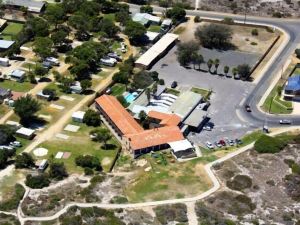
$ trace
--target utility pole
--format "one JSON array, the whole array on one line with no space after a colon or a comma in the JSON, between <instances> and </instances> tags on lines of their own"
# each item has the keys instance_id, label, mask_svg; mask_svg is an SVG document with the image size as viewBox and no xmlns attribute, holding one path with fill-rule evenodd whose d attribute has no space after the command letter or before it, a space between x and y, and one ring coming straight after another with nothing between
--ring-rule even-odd
<instances>
[{"instance_id":1,"label":"utility pole","mask_svg":"<svg viewBox=\"0 0 300 225\"><path fill-rule=\"evenodd\" d=\"M248 0L244 1L245 14L244 15L244 24L246 24L247 16L247 11L248 5L247 1Z\"/></svg>"}]
</instances>

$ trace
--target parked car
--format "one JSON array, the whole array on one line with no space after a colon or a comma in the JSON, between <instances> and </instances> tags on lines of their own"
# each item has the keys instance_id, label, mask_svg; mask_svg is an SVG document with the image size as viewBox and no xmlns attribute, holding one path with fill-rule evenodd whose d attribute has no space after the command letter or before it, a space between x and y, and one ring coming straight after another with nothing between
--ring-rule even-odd
<instances>
[{"instance_id":1,"label":"parked car","mask_svg":"<svg viewBox=\"0 0 300 225\"><path fill-rule=\"evenodd\" d=\"M11 150L16 149L12 146L1 145L0 148L0 150Z\"/></svg>"},{"instance_id":2,"label":"parked car","mask_svg":"<svg viewBox=\"0 0 300 225\"><path fill-rule=\"evenodd\" d=\"M222 145L218 142L217 141L214 143L215 145L216 146L219 148L222 148Z\"/></svg>"},{"instance_id":3,"label":"parked car","mask_svg":"<svg viewBox=\"0 0 300 225\"><path fill-rule=\"evenodd\" d=\"M292 123L291 120L283 119L284 120L280 120L279 123L283 125L287 125Z\"/></svg>"},{"instance_id":4,"label":"parked car","mask_svg":"<svg viewBox=\"0 0 300 225\"><path fill-rule=\"evenodd\" d=\"M234 75L234 77L235 80L240 80L241 78L242 77L238 74Z\"/></svg>"},{"instance_id":5,"label":"parked car","mask_svg":"<svg viewBox=\"0 0 300 225\"><path fill-rule=\"evenodd\" d=\"M214 145L208 141L206 143L207 148L210 149L214 149Z\"/></svg>"},{"instance_id":6,"label":"parked car","mask_svg":"<svg viewBox=\"0 0 300 225\"><path fill-rule=\"evenodd\" d=\"M228 142L228 143L230 146L234 146L235 143L234 140L230 139Z\"/></svg>"},{"instance_id":7,"label":"parked car","mask_svg":"<svg viewBox=\"0 0 300 225\"><path fill-rule=\"evenodd\" d=\"M122 53L126 53L127 51L127 47L125 43L123 42L121 42L121 51Z\"/></svg>"},{"instance_id":8,"label":"parked car","mask_svg":"<svg viewBox=\"0 0 300 225\"><path fill-rule=\"evenodd\" d=\"M203 127L203 130L210 131L212 130L212 127L207 125Z\"/></svg>"},{"instance_id":9,"label":"parked car","mask_svg":"<svg viewBox=\"0 0 300 225\"><path fill-rule=\"evenodd\" d=\"M109 52L107 56L111 58L113 58L120 62L122 61L122 57L116 53L114 52L110 53Z\"/></svg>"},{"instance_id":10,"label":"parked car","mask_svg":"<svg viewBox=\"0 0 300 225\"><path fill-rule=\"evenodd\" d=\"M171 85L171 88L176 88L178 84L177 81L173 81Z\"/></svg>"},{"instance_id":11,"label":"parked car","mask_svg":"<svg viewBox=\"0 0 300 225\"><path fill-rule=\"evenodd\" d=\"M223 146L226 146L226 142L222 139L218 142Z\"/></svg>"},{"instance_id":12,"label":"parked car","mask_svg":"<svg viewBox=\"0 0 300 225\"><path fill-rule=\"evenodd\" d=\"M243 144L242 140L239 139L235 139L235 143L238 145L239 145Z\"/></svg>"},{"instance_id":13,"label":"parked car","mask_svg":"<svg viewBox=\"0 0 300 225\"><path fill-rule=\"evenodd\" d=\"M12 141L14 142L10 142L10 146L18 147L22 147L22 146L21 142L17 141Z\"/></svg>"},{"instance_id":14,"label":"parked car","mask_svg":"<svg viewBox=\"0 0 300 225\"><path fill-rule=\"evenodd\" d=\"M251 112L251 109L249 105L245 105L245 109L247 112Z\"/></svg>"}]
</instances>

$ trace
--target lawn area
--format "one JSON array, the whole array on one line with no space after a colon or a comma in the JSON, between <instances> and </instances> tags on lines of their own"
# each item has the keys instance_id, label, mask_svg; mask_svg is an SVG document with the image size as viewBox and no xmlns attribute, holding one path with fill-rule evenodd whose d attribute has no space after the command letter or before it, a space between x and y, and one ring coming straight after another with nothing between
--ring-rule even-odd
<instances>
[{"instance_id":1,"label":"lawn area","mask_svg":"<svg viewBox=\"0 0 300 225\"><path fill-rule=\"evenodd\" d=\"M0 118L3 116L10 110L9 107L3 104L0 104Z\"/></svg>"},{"instance_id":2,"label":"lawn area","mask_svg":"<svg viewBox=\"0 0 300 225\"><path fill-rule=\"evenodd\" d=\"M267 112L269 112L273 114L288 114L292 113L292 102L290 101L285 101L281 100L277 94L277 87L279 86L275 86L267 98L262 107L263 110Z\"/></svg>"},{"instance_id":3,"label":"lawn area","mask_svg":"<svg viewBox=\"0 0 300 225\"><path fill-rule=\"evenodd\" d=\"M296 68L292 75L293 76L300 75L300 68Z\"/></svg>"},{"instance_id":4,"label":"lawn area","mask_svg":"<svg viewBox=\"0 0 300 225\"><path fill-rule=\"evenodd\" d=\"M20 23L16 23L10 22L12 23L8 23L7 27L2 31L2 35L3 39L8 40L14 39L15 36L19 34L22 30L24 25Z\"/></svg>"},{"instance_id":5,"label":"lawn area","mask_svg":"<svg viewBox=\"0 0 300 225\"><path fill-rule=\"evenodd\" d=\"M83 168L75 166L75 158L80 155L84 155L88 154L96 156L99 158L105 172L109 170L115 156L119 147L119 144L115 138L112 138L108 143L116 146L112 149L104 150L101 143L94 142L90 140L89 132L95 128L89 127L83 124L71 123L80 127L79 131L75 133L64 131L60 133L62 133L69 136L69 139L65 140L57 138L54 138L41 144L39 147L45 148L49 151L47 155L48 159L49 159L57 154L57 152L70 152L71 156L67 159L55 159L55 161L64 162L69 173L79 173L83 172Z\"/></svg>"},{"instance_id":6,"label":"lawn area","mask_svg":"<svg viewBox=\"0 0 300 225\"><path fill-rule=\"evenodd\" d=\"M148 31L155 32L159 33L161 28L159 25L151 25L150 27L149 25Z\"/></svg>"},{"instance_id":7,"label":"lawn area","mask_svg":"<svg viewBox=\"0 0 300 225\"><path fill-rule=\"evenodd\" d=\"M173 33L178 35L184 32L186 28L182 26L181 26L177 28L176 28L174 32Z\"/></svg>"},{"instance_id":8,"label":"lawn area","mask_svg":"<svg viewBox=\"0 0 300 225\"><path fill-rule=\"evenodd\" d=\"M109 13L111 14L103 14L103 18L109 19L110 20L114 22L115 20L115 14L113 13Z\"/></svg>"},{"instance_id":9,"label":"lawn area","mask_svg":"<svg viewBox=\"0 0 300 225\"><path fill-rule=\"evenodd\" d=\"M208 90L196 87L192 87L191 91L198 94L202 95L203 98L208 99L212 92Z\"/></svg>"},{"instance_id":10,"label":"lawn area","mask_svg":"<svg viewBox=\"0 0 300 225\"><path fill-rule=\"evenodd\" d=\"M172 199L173 198L193 196L203 192L210 188L211 182L204 170L204 162L199 160L196 161L192 160L187 162L177 163L169 151L165 151L163 152L157 152L151 156L151 154L144 155L135 161L146 160L147 164L142 168L136 168L135 172L136 172L134 179L125 187L125 194L130 202L140 202L154 200ZM147 173L144 168L152 168ZM121 162L117 165L124 164L124 162ZM123 157L118 158L123 161Z\"/></svg>"},{"instance_id":11,"label":"lawn area","mask_svg":"<svg viewBox=\"0 0 300 225\"><path fill-rule=\"evenodd\" d=\"M122 95L126 90L126 88L124 84L117 83L113 85L111 89L112 93L111 91L111 95L116 96Z\"/></svg>"},{"instance_id":12,"label":"lawn area","mask_svg":"<svg viewBox=\"0 0 300 225\"><path fill-rule=\"evenodd\" d=\"M255 141L260 137L263 135L262 131L255 131L249 134L247 134L241 139L243 143L242 146L245 146Z\"/></svg>"},{"instance_id":13,"label":"lawn area","mask_svg":"<svg viewBox=\"0 0 300 225\"><path fill-rule=\"evenodd\" d=\"M35 85L28 82L19 83L19 82L9 80L5 80L2 82L0 82L0 87L2 88L9 89L13 91L20 92L27 92L33 88L34 86Z\"/></svg>"},{"instance_id":14,"label":"lawn area","mask_svg":"<svg viewBox=\"0 0 300 225\"><path fill-rule=\"evenodd\" d=\"M171 94L178 96L180 95L180 91L174 89L168 88L167 88L165 92Z\"/></svg>"}]
</instances>

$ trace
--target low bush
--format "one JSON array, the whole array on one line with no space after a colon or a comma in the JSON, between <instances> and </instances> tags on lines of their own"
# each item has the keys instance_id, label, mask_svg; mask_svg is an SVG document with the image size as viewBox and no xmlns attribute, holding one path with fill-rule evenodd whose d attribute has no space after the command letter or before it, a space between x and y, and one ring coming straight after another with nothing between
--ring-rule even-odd
<instances>
[{"instance_id":1,"label":"low bush","mask_svg":"<svg viewBox=\"0 0 300 225\"><path fill-rule=\"evenodd\" d=\"M20 184L16 184L14 188L14 195L9 199L3 202L0 202L0 210L3 211L8 211L13 210L18 208L19 203L23 197L25 193L25 188Z\"/></svg>"},{"instance_id":2,"label":"low bush","mask_svg":"<svg viewBox=\"0 0 300 225\"><path fill-rule=\"evenodd\" d=\"M35 176L34 176L30 174L26 176L26 179L25 184L29 187L35 189L40 189L46 187L48 187L50 183L50 180L47 174L42 174Z\"/></svg>"},{"instance_id":3,"label":"low bush","mask_svg":"<svg viewBox=\"0 0 300 225\"><path fill-rule=\"evenodd\" d=\"M237 175L232 179L227 181L226 184L230 189L241 191L247 188L251 188L252 184L252 180L249 176L243 175Z\"/></svg>"},{"instance_id":4,"label":"low bush","mask_svg":"<svg viewBox=\"0 0 300 225\"><path fill-rule=\"evenodd\" d=\"M266 135L262 135L255 143L254 145L254 149L259 153L277 153L281 151L286 145L287 144L286 142L275 137L271 137Z\"/></svg>"},{"instance_id":5,"label":"low bush","mask_svg":"<svg viewBox=\"0 0 300 225\"><path fill-rule=\"evenodd\" d=\"M168 224L173 221L184 223L188 222L187 214L187 210L186 205L182 204L178 204L163 206L159 206L154 209L157 218L161 224Z\"/></svg>"}]
</instances>

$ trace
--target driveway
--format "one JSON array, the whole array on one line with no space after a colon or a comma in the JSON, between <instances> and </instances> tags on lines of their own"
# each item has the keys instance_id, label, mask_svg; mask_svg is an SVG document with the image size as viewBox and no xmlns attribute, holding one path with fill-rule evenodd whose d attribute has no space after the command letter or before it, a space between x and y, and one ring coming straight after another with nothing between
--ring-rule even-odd
<instances>
[{"instance_id":1,"label":"driveway","mask_svg":"<svg viewBox=\"0 0 300 225\"><path fill-rule=\"evenodd\" d=\"M208 73L192 69L188 69L181 67L177 61L175 52L177 51L175 46L165 57L160 60L153 66L152 70L158 72L160 77L165 80L166 85L170 85L174 81L178 81L178 89L183 90L187 90L193 87L197 87L206 89L210 89L214 92L211 97L211 105L208 110L208 115L215 126L212 131L203 131L199 134L190 134L189 139L198 144L203 144L207 141L213 142L222 138L225 136L231 139L239 138L254 128L248 123L243 121L237 116L236 109L244 98L249 94L254 87L254 84L217 75L213 75ZM205 69L204 64L202 69Z\"/></svg>"}]
</instances>

